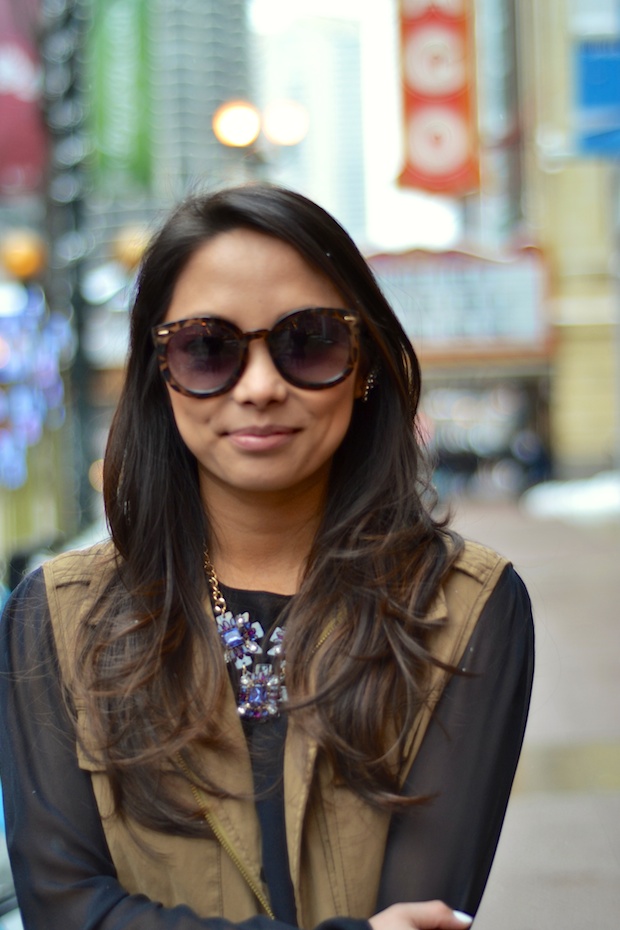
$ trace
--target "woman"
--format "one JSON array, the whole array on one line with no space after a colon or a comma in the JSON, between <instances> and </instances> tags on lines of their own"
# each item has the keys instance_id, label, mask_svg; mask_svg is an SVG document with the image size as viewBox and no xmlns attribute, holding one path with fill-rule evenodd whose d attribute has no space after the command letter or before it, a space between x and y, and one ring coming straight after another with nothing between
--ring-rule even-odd
<instances>
[{"instance_id":1,"label":"woman","mask_svg":"<svg viewBox=\"0 0 620 930\"><path fill-rule=\"evenodd\" d=\"M353 242L329 214L297 194L260 185L190 199L175 212L154 239L143 261L131 322L131 343L125 385L109 437L104 473L104 495L112 542L93 549L62 555L25 580L13 596L2 623L2 766L9 844L17 890L27 928L221 928L223 919L257 930L269 919L310 928L323 920L335 928L390 930L467 927L480 901L497 842L523 735L531 685L532 633L528 596L510 565L496 554L463 540L431 515L414 424L421 382L416 355Z\"/></svg>"}]
</instances>

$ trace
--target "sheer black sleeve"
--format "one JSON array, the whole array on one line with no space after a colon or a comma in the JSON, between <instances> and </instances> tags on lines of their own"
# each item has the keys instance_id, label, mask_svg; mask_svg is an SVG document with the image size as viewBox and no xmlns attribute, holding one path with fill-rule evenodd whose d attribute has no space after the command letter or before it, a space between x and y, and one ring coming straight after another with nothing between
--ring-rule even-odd
<instances>
[{"instance_id":1,"label":"sheer black sleeve","mask_svg":"<svg viewBox=\"0 0 620 930\"><path fill-rule=\"evenodd\" d=\"M392 903L440 898L456 909L476 914L494 856L523 739L531 692L534 656L533 626L529 598L521 579L510 566L503 573L478 622L461 665L474 677L454 676L444 692L407 781L406 794L431 798L392 819L384 863L377 912Z\"/></svg>"},{"instance_id":2,"label":"sheer black sleeve","mask_svg":"<svg viewBox=\"0 0 620 930\"><path fill-rule=\"evenodd\" d=\"M16 890L26 930L184 930L233 930L235 925L221 918L200 918L185 906L167 909L141 895L129 895L118 883L102 827L89 776L77 766L74 728L62 696L54 643L47 607L43 577L40 570L22 582L7 604L0 626L0 770L3 784L7 837ZM247 930L291 930L290 925L260 916L240 924ZM366 921L341 919L323 923L323 930L369 930Z\"/></svg>"}]
</instances>

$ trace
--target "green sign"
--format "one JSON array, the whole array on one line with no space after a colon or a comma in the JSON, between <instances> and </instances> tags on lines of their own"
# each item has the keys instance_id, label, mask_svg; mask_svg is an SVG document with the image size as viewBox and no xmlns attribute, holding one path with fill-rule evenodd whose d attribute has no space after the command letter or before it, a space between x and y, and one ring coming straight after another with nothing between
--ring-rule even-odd
<instances>
[{"instance_id":1,"label":"green sign","mask_svg":"<svg viewBox=\"0 0 620 930\"><path fill-rule=\"evenodd\" d=\"M95 0L90 52L92 99L91 119L97 180L104 183L112 179L148 187L151 174L151 125L148 22L148 0Z\"/></svg>"}]
</instances>

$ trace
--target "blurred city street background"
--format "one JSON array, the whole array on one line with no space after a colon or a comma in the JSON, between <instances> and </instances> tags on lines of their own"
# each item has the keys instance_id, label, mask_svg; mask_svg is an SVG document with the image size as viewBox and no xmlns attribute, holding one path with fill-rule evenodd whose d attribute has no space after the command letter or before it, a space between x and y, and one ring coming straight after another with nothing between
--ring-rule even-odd
<instances>
[{"instance_id":1,"label":"blurred city street background","mask_svg":"<svg viewBox=\"0 0 620 930\"><path fill-rule=\"evenodd\" d=\"M615 0L0 0L0 580L3 598L44 554L102 535L101 469L107 434L122 382L132 288L145 243L168 209L188 192L263 179L300 190L334 213L359 244L418 351L425 380L419 422L436 460L435 481L464 534L495 547L512 559L532 592L537 626L538 668L526 745L492 876L476 926L480 930L542 930L547 927L608 929L620 922L620 727L618 626L620 519L620 3ZM0 915L10 907L10 879L0 851Z\"/></svg>"},{"instance_id":2,"label":"blurred city street background","mask_svg":"<svg viewBox=\"0 0 620 930\"><path fill-rule=\"evenodd\" d=\"M536 628L537 662L533 697L523 752L498 851L475 927L479 930L541 930L545 928L615 930L620 910L620 705L618 604L620 596L620 519L588 513L578 490L571 506L567 500L555 517L542 516L526 503L454 501L458 528L466 535L490 545L511 558L528 587L532 599Z\"/></svg>"}]
</instances>

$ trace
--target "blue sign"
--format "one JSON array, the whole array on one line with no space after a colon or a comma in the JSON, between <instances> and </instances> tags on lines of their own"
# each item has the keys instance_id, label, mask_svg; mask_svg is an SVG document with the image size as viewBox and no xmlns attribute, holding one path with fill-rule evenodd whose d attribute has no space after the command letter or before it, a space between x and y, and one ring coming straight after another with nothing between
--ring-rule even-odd
<instances>
[{"instance_id":1,"label":"blue sign","mask_svg":"<svg viewBox=\"0 0 620 930\"><path fill-rule=\"evenodd\" d=\"M611 159L620 158L620 38L600 40L585 40L577 43L575 58L576 92L575 110L576 124L576 146L579 154Z\"/></svg>"}]
</instances>

